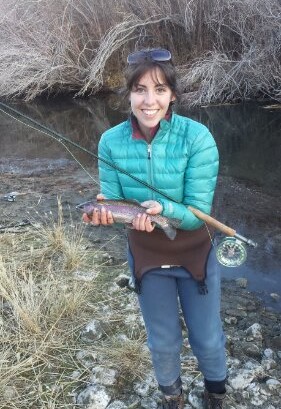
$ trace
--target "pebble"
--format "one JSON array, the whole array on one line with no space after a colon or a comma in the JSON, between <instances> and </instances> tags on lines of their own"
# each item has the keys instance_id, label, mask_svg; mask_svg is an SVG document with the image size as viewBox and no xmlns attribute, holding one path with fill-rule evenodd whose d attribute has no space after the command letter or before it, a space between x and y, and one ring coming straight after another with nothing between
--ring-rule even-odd
<instances>
[{"instance_id":1,"label":"pebble","mask_svg":"<svg viewBox=\"0 0 281 409\"><path fill-rule=\"evenodd\" d=\"M97 366L92 369L92 371L93 375L90 377L89 381L94 384L98 383L105 386L109 386L113 385L116 381L117 373L117 371L113 369L101 366Z\"/></svg>"},{"instance_id":2,"label":"pebble","mask_svg":"<svg viewBox=\"0 0 281 409\"><path fill-rule=\"evenodd\" d=\"M103 333L101 323L97 320L93 319L85 328L82 332L81 335L81 339L82 337L83 341L90 343L94 341L98 340L102 337Z\"/></svg>"},{"instance_id":3,"label":"pebble","mask_svg":"<svg viewBox=\"0 0 281 409\"><path fill-rule=\"evenodd\" d=\"M235 281L238 286L238 287L242 288L246 288L248 283L248 280L246 278L240 277L242 278L237 278Z\"/></svg>"},{"instance_id":4,"label":"pebble","mask_svg":"<svg viewBox=\"0 0 281 409\"><path fill-rule=\"evenodd\" d=\"M124 402L117 400L110 403L110 405L105 409L128 409L128 407Z\"/></svg>"},{"instance_id":5,"label":"pebble","mask_svg":"<svg viewBox=\"0 0 281 409\"><path fill-rule=\"evenodd\" d=\"M88 409L106 409L111 399L111 397L108 392L105 388L99 385L90 385L79 394L77 398L77 403L78 405L82 405Z\"/></svg>"},{"instance_id":6,"label":"pebble","mask_svg":"<svg viewBox=\"0 0 281 409\"><path fill-rule=\"evenodd\" d=\"M280 295L276 293L271 293L270 296L273 300L278 301L280 300Z\"/></svg>"},{"instance_id":7,"label":"pebble","mask_svg":"<svg viewBox=\"0 0 281 409\"><path fill-rule=\"evenodd\" d=\"M280 330L281 323L278 314L261 308L253 295L247 292L243 293L237 282L230 293L224 292L222 318L225 325L228 374L226 408L231 409L246 409L256 407L264 409L280 409L281 373L280 365L281 361L281 348L279 348ZM111 401L111 397L116 386L117 373L112 369L103 367L102 358L96 355L91 356L90 352L82 350L76 357L93 371L89 379L90 384L85 390L85 396L81 392L77 399L77 403L86 405L86 409L156 409L161 396L154 375L149 368L141 381L135 381L130 389L131 393L126 398L114 394L116 400ZM183 388L186 398L185 409L202 409L202 395L204 388L203 378L198 369L197 361L189 345L186 341L184 351L181 358ZM123 288L119 287L126 311L125 326L120 333L120 340L124 341L128 338L125 328L131 329L133 320L143 330L136 302L132 302L132 293L128 293L128 301ZM83 333L89 335L91 340L96 340L107 335L102 332L99 320L92 320L86 327ZM114 294L118 291L114 286ZM250 310L255 305L256 309Z\"/></svg>"},{"instance_id":8,"label":"pebble","mask_svg":"<svg viewBox=\"0 0 281 409\"><path fill-rule=\"evenodd\" d=\"M260 324L259 323L255 323L249 327L246 331L246 336L247 334L249 338L247 339L252 340L251 336L254 339L262 339L262 329Z\"/></svg>"}]
</instances>

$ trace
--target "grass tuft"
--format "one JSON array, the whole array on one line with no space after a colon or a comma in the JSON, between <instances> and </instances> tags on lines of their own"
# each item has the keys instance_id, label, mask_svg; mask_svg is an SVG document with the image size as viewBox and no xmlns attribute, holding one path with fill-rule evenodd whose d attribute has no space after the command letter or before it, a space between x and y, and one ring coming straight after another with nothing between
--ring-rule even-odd
<instances>
[{"instance_id":1,"label":"grass tuft","mask_svg":"<svg viewBox=\"0 0 281 409\"><path fill-rule=\"evenodd\" d=\"M76 394L88 385L92 370L85 361L78 358L79 352L88 350L91 356L97 356L98 360L109 367L117 369L121 381L125 384L143 376L150 364L144 345L145 337L143 327L135 320L134 325L127 325L125 307L137 315L136 298L130 293L113 284L114 277L124 271L124 267L114 266L111 258L107 256L102 248L96 247L90 243L82 223L75 224L70 216L65 217L60 199L59 198L57 215L49 215L34 223L26 230L0 235L0 342L1 346L0 369L0 409L15 408L19 409L42 408L47 409L74 408ZM94 319L102 323L103 331L101 338L86 344L81 335L85 326ZM86 274L87 280L79 279L78 272ZM118 334L124 334L126 340L121 342ZM116 394L120 393L116 384Z\"/></svg>"}]
</instances>

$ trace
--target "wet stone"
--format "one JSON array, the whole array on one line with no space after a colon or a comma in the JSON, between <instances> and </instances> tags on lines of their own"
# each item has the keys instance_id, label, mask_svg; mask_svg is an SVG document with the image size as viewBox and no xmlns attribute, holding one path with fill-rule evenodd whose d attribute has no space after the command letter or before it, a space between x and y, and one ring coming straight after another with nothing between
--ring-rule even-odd
<instances>
[{"instance_id":1,"label":"wet stone","mask_svg":"<svg viewBox=\"0 0 281 409\"><path fill-rule=\"evenodd\" d=\"M237 323L237 319L236 317L228 316L230 317L225 317L224 320L224 322L230 325L236 325Z\"/></svg>"},{"instance_id":2,"label":"wet stone","mask_svg":"<svg viewBox=\"0 0 281 409\"><path fill-rule=\"evenodd\" d=\"M237 309L227 309L225 312L227 315L234 316L238 318L241 317L241 318L246 317L247 317L247 312L245 310Z\"/></svg>"},{"instance_id":3,"label":"wet stone","mask_svg":"<svg viewBox=\"0 0 281 409\"><path fill-rule=\"evenodd\" d=\"M238 287L242 288L246 288L248 283L248 280L246 278L240 277L242 278L237 278L235 281Z\"/></svg>"},{"instance_id":4,"label":"wet stone","mask_svg":"<svg viewBox=\"0 0 281 409\"><path fill-rule=\"evenodd\" d=\"M127 409L128 407L124 402L116 400L117 401L115 401L111 403L110 404L106 409Z\"/></svg>"},{"instance_id":5,"label":"wet stone","mask_svg":"<svg viewBox=\"0 0 281 409\"><path fill-rule=\"evenodd\" d=\"M247 356L255 358L259 358L261 355L261 349L257 345L250 343L252 344L246 343L248 344L244 345L243 349Z\"/></svg>"},{"instance_id":6,"label":"wet stone","mask_svg":"<svg viewBox=\"0 0 281 409\"><path fill-rule=\"evenodd\" d=\"M92 385L90 386L89 386L78 395L77 399L77 403L78 405L82 405L84 408L86 404L87 409L105 409L109 403L111 399L111 397L108 392L105 388L99 385Z\"/></svg>"}]
</instances>

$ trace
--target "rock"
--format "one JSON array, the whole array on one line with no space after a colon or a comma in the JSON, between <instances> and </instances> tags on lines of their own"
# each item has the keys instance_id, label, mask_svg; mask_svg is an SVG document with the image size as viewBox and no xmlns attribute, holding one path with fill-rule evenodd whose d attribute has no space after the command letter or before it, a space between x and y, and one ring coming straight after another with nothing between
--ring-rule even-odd
<instances>
[{"instance_id":1,"label":"rock","mask_svg":"<svg viewBox=\"0 0 281 409\"><path fill-rule=\"evenodd\" d=\"M146 409L157 409L158 405L157 401L156 401L153 399L149 397L144 397L146 398L141 399L141 408Z\"/></svg>"},{"instance_id":2,"label":"rock","mask_svg":"<svg viewBox=\"0 0 281 409\"><path fill-rule=\"evenodd\" d=\"M97 352L93 352L85 350L80 350L76 355L77 360L81 362L83 366L87 367L88 368L93 367L93 366L96 362L97 364L98 358Z\"/></svg>"},{"instance_id":3,"label":"rock","mask_svg":"<svg viewBox=\"0 0 281 409\"><path fill-rule=\"evenodd\" d=\"M268 340L268 342L267 342L270 347L276 349L280 350L281 348L281 334L280 336L276 336Z\"/></svg>"},{"instance_id":4,"label":"rock","mask_svg":"<svg viewBox=\"0 0 281 409\"><path fill-rule=\"evenodd\" d=\"M280 389L281 387L281 383L276 379L271 378L266 381L266 384L270 391L275 391Z\"/></svg>"},{"instance_id":5,"label":"rock","mask_svg":"<svg viewBox=\"0 0 281 409\"><path fill-rule=\"evenodd\" d=\"M224 312L228 315L242 318L244 317L247 317L247 312L244 310L243 310L236 308L232 309L232 308L230 309L228 309Z\"/></svg>"},{"instance_id":6,"label":"rock","mask_svg":"<svg viewBox=\"0 0 281 409\"><path fill-rule=\"evenodd\" d=\"M117 276L114 281L115 281L115 282L120 288L124 288L128 286L130 277L124 274L121 274Z\"/></svg>"},{"instance_id":7,"label":"rock","mask_svg":"<svg viewBox=\"0 0 281 409\"><path fill-rule=\"evenodd\" d=\"M262 329L260 324L259 323L255 323L249 327L246 331L246 335L250 338L247 338L250 340L252 336L255 339L260 339L260 341L263 337L262 336Z\"/></svg>"},{"instance_id":8,"label":"rock","mask_svg":"<svg viewBox=\"0 0 281 409\"><path fill-rule=\"evenodd\" d=\"M247 356L255 358L259 358L261 355L261 350L256 344L250 343L250 345L247 343L248 344L244 345L243 349Z\"/></svg>"},{"instance_id":9,"label":"rock","mask_svg":"<svg viewBox=\"0 0 281 409\"><path fill-rule=\"evenodd\" d=\"M228 369L238 368L240 365L241 364L239 359L231 357L227 357L227 365Z\"/></svg>"},{"instance_id":10,"label":"rock","mask_svg":"<svg viewBox=\"0 0 281 409\"><path fill-rule=\"evenodd\" d=\"M191 404L192 408L198 409L202 409L202 402L203 390L201 389L196 388L192 390L191 391L188 395L188 402Z\"/></svg>"},{"instance_id":11,"label":"rock","mask_svg":"<svg viewBox=\"0 0 281 409\"><path fill-rule=\"evenodd\" d=\"M77 370L75 372L74 370L70 376L72 380L73 378L74 380L79 379L80 375L81 377L81 372Z\"/></svg>"},{"instance_id":12,"label":"rock","mask_svg":"<svg viewBox=\"0 0 281 409\"><path fill-rule=\"evenodd\" d=\"M246 278L240 277L242 278L237 278L235 281L238 287L242 288L246 288L247 286L248 280Z\"/></svg>"},{"instance_id":13,"label":"rock","mask_svg":"<svg viewBox=\"0 0 281 409\"><path fill-rule=\"evenodd\" d=\"M97 366L92 369L93 374L90 378L90 383L97 384L95 383L100 384L106 386L113 386L116 381L117 372L113 369L101 366Z\"/></svg>"},{"instance_id":14,"label":"rock","mask_svg":"<svg viewBox=\"0 0 281 409\"><path fill-rule=\"evenodd\" d=\"M267 399L265 396L259 395L257 395L253 397L250 401L254 406L260 406L264 404Z\"/></svg>"},{"instance_id":15,"label":"rock","mask_svg":"<svg viewBox=\"0 0 281 409\"><path fill-rule=\"evenodd\" d=\"M106 409L127 409L128 407L124 402L116 400L117 401L115 401L111 403L110 404Z\"/></svg>"},{"instance_id":16,"label":"rock","mask_svg":"<svg viewBox=\"0 0 281 409\"><path fill-rule=\"evenodd\" d=\"M152 388L157 387L156 382L153 376L148 376L146 381L136 383L134 386L134 390L137 394L138 395L142 397L146 397L148 395L150 388Z\"/></svg>"},{"instance_id":17,"label":"rock","mask_svg":"<svg viewBox=\"0 0 281 409\"><path fill-rule=\"evenodd\" d=\"M265 372L263 367L258 361L250 360L246 362L244 366L245 368L245 369L249 370L253 373L255 378L262 378L265 376Z\"/></svg>"},{"instance_id":18,"label":"rock","mask_svg":"<svg viewBox=\"0 0 281 409\"><path fill-rule=\"evenodd\" d=\"M274 351L272 349L268 348L263 351L263 355L265 358L269 358L273 359L274 357Z\"/></svg>"},{"instance_id":19,"label":"rock","mask_svg":"<svg viewBox=\"0 0 281 409\"><path fill-rule=\"evenodd\" d=\"M271 293L270 296L273 300L278 301L280 300L280 295L276 293Z\"/></svg>"},{"instance_id":20,"label":"rock","mask_svg":"<svg viewBox=\"0 0 281 409\"><path fill-rule=\"evenodd\" d=\"M127 397L126 401L128 408L129 409L139 409L140 407L140 403L141 399L138 396L132 395L128 397Z\"/></svg>"},{"instance_id":21,"label":"rock","mask_svg":"<svg viewBox=\"0 0 281 409\"><path fill-rule=\"evenodd\" d=\"M97 385L92 385L90 386L89 386L78 395L77 399L77 403L78 405L82 405L88 409L105 409L109 403L111 399L110 395L108 393L103 386Z\"/></svg>"},{"instance_id":22,"label":"rock","mask_svg":"<svg viewBox=\"0 0 281 409\"><path fill-rule=\"evenodd\" d=\"M92 271L76 271L72 273L74 274L73 275L74 279L82 281L86 281L87 282L92 281L96 278L97 274L96 272Z\"/></svg>"},{"instance_id":23,"label":"rock","mask_svg":"<svg viewBox=\"0 0 281 409\"><path fill-rule=\"evenodd\" d=\"M239 372L234 373L229 376L228 381L231 387L236 390L239 389L246 389L250 383L251 383L254 378L254 375L249 371L240 370Z\"/></svg>"},{"instance_id":24,"label":"rock","mask_svg":"<svg viewBox=\"0 0 281 409\"><path fill-rule=\"evenodd\" d=\"M273 369L277 367L277 362L275 360L271 359L263 358L261 362L261 363L265 370L268 370Z\"/></svg>"},{"instance_id":25,"label":"rock","mask_svg":"<svg viewBox=\"0 0 281 409\"><path fill-rule=\"evenodd\" d=\"M228 316L230 317L225 317L224 320L227 324L232 325L236 325L238 320L237 319L236 317Z\"/></svg>"},{"instance_id":26,"label":"rock","mask_svg":"<svg viewBox=\"0 0 281 409\"><path fill-rule=\"evenodd\" d=\"M3 395L1 401L4 397L4 400L12 401L17 397L18 393L15 387L13 386L5 386L3 390Z\"/></svg>"},{"instance_id":27,"label":"rock","mask_svg":"<svg viewBox=\"0 0 281 409\"><path fill-rule=\"evenodd\" d=\"M99 340L103 335L102 327L100 322L97 320L93 319L85 328L82 332L81 335L82 340L86 342L90 343L94 341Z\"/></svg>"}]
</instances>

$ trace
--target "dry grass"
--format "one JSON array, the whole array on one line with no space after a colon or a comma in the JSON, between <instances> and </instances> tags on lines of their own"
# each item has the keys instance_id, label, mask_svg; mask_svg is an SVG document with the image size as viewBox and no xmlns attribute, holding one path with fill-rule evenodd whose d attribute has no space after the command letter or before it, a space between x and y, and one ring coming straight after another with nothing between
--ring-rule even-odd
<instances>
[{"instance_id":1,"label":"dry grass","mask_svg":"<svg viewBox=\"0 0 281 409\"><path fill-rule=\"evenodd\" d=\"M141 0L137 3L130 0L122 0L115 2L108 0L63 0L59 2L52 0L0 0L1 17L0 22L0 96L19 97L31 100L44 92L53 93L75 91L78 96L94 92L104 88L120 86L119 74L124 66L127 52L140 47L161 46L167 47L172 51L181 76L181 84L186 97L182 100L195 104L219 102L259 97L273 98L280 101L281 96L280 81L281 6L279 0L172 0Z\"/></svg>"},{"instance_id":2,"label":"dry grass","mask_svg":"<svg viewBox=\"0 0 281 409\"><path fill-rule=\"evenodd\" d=\"M80 224L76 227L69 217L65 218L61 204L59 199L57 216L51 215L38 222L23 233L7 233L0 235L0 248L2 256L0 262L0 342L1 346L0 369L0 408L15 408L19 409L36 408L75 408L75 394L87 385L90 375L90 369L75 355L81 350L87 349L99 355L108 367L119 369L119 378L129 377L128 382L133 380L132 374L136 372L137 377L144 373L148 363L148 358L142 348L145 341L143 328L139 325L129 326L125 323L124 305L132 295L112 284L112 279L121 269L106 265L104 252L98 248L89 250L89 242ZM91 345L87 345L80 336L82 329L94 318L105 324L104 334L101 340ZM94 272L92 281L80 281L75 275L75 271ZM117 333L127 335L126 349L118 340Z\"/></svg>"}]
</instances>

